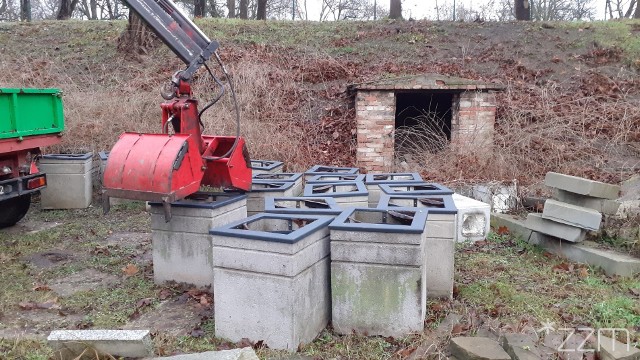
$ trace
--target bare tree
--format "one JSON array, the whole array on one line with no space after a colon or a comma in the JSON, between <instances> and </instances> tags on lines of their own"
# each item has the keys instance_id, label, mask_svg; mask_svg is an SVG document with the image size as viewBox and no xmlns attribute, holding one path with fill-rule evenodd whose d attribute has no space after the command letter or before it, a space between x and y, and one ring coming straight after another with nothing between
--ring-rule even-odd
<instances>
[{"instance_id":1,"label":"bare tree","mask_svg":"<svg viewBox=\"0 0 640 360\"><path fill-rule=\"evenodd\" d=\"M515 16L516 20L528 21L531 20L531 8L529 2L529 0L515 0L515 6L514 4L515 12Z\"/></svg>"},{"instance_id":2,"label":"bare tree","mask_svg":"<svg viewBox=\"0 0 640 360\"><path fill-rule=\"evenodd\" d=\"M194 0L194 14L193 12L194 17L196 17L200 18L205 16L206 14L206 0Z\"/></svg>"},{"instance_id":3,"label":"bare tree","mask_svg":"<svg viewBox=\"0 0 640 360\"><path fill-rule=\"evenodd\" d=\"M234 0L227 0L228 18L235 18L236 16L236 1Z\"/></svg>"},{"instance_id":4,"label":"bare tree","mask_svg":"<svg viewBox=\"0 0 640 360\"><path fill-rule=\"evenodd\" d=\"M257 20L266 20L268 0L257 0L257 4L256 17Z\"/></svg>"},{"instance_id":5,"label":"bare tree","mask_svg":"<svg viewBox=\"0 0 640 360\"><path fill-rule=\"evenodd\" d=\"M72 15L78 2L78 0L61 0L59 9L56 18L58 20L65 20L71 18Z\"/></svg>"},{"instance_id":6,"label":"bare tree","mask_svg":"<svg viewBox=\"0 0 640 360\"><path fill-rule=\"evenodd\" d=\"M118 39L118 50L126 53L145 54L157 45L156 36L152 31L136 13L130 10L129 13L129 18L127 27L123 33L121 33Z\"/></svg>"},{"instance_id":7,"label":"bare tree","mask_svg":"<svg viewBox=\"0 0 640 360\"><path fill-rule=\"evenodd\" d=\"M402 19L402 1L400 0L390 0L389 14L389 18L394 19Z\"/></svg>"},{"instance_id":8,"label":"bare tree","mask_svg":"<svg viewBox=\"0 0 640 360\"><path fill-rule=\"evenodd\" d=\"M20 17L22 21L31 21L31 0L21 0L21 2Z\"/></svg>"},{"instance_id":9,"label":"bare tree","mask_svg":"<svg viewBox=\"0 0 640 360\"><path fill-rule=\"evenodd\" d=\"M248 0L240 0L239 13L239 17L242 19L248 19Z\"/></svg>"}]
</instances>

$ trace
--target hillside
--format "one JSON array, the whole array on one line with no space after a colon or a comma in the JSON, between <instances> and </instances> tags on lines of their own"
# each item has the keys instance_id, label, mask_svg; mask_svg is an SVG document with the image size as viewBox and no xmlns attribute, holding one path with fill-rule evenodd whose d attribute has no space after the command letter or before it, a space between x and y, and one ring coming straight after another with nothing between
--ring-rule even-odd
<instances>
[{"instance_id":1,"label":"hillside","mask_svg":"<svg viewBox=\"0 0 640 360\"><path fill-rule=\"evenodd\" d=\"M435 154L420 152L415 164L407 164L431 179L448 183L455 181L517 180L524 184L536 183L550 169L607 181L618 181L640 168L640 78L640 21L580 23L482 23L396 22L392 21L315 23L295 22L262 22L204 18L196 22L208 36L221 42L221 55L236 82L242 114L243 128L253 158L285 160L291 170L301 170L315 163L352 165L355 157L354 114L346 89L348 84L400 74L438 73L505 84L508 90L498 96L498 128L493 155L487 158L474 154L451 155L450 150ZM123 21L110 22L68 21L60 22L0 23L0 87L58 87L64 90L67 127L63 146L49 151L87 149L108 150L122 131L159 131L159 89L181 65L174 55L160 43L149 55L124 54L116 51L116 39L127 23ZM235 134L231 102L227 99L204 116L207 134ZM196 95L204 101L214 96L210 84L204 77L196 80Z\"/></svg>"}]
</instances>

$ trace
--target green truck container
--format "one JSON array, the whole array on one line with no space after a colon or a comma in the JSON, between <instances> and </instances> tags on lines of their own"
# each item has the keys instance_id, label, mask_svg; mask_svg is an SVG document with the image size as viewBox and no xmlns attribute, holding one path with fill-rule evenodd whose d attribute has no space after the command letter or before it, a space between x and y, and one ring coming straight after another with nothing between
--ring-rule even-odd
<instances>
[{"instance_id":1,"label":"green truck container","mask_svg":"<svg viewBox=\"0 0 640 360\"><path fill-rule=\"evenodd\" d=\"M59 89L44 89L0 88L0 228L10 226L22 219L29 209L32 193L46 187L46 175L38 170L35 162L41 147L53 145L60 142L60 134L64 128L62 94Z\"/></svg>"}]
</instances>

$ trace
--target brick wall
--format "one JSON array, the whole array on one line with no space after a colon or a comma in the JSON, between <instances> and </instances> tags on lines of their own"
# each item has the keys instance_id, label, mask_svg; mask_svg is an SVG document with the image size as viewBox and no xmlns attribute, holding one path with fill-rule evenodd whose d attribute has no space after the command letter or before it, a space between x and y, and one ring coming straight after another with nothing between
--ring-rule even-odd
<instances>
[{"instance_id":1,"label":"brick wall","mask_svg":"<svg viewBox=\"0 0 640 360\"><path fill-rule=\"evenodd\" d=\"M357 94L355 103L356 107L357 137L357 165L362 168L372 172L384 172L391 171L393 166L394 150L395 104L395 94L391 91L366 91L360 90Z\"/></svg>"},{"instance_id":2,"label":"brick wall","mask_svg":"<svg viewBox=\"0 0 640 360\"><path fill-rule=\"evenodd\" d=\"M466 91L454 97L451 140L453 149L470 147L477 148L487 147L492 145L496 112L496 97L494 92L480 92Z\"/></svg>"}]
</instances>

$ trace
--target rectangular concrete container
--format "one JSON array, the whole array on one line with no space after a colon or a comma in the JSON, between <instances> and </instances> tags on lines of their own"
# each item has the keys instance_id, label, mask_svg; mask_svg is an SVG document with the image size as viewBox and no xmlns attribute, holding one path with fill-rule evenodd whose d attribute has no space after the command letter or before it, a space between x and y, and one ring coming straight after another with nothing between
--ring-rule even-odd
<instances>
[{"instance_id":1,"label":"rectangular concrete container","mask_svg":"<svg viewBox=\"0 0 640 360\"><path fill-rule=\"evenodd\" d=\"M252 179L262 181L278 181L291 182L302 183L302 179L303 173L285 173L279 172L281 173L263 173L253 174Z\"/></svg>"},{"instance_id":2,"label":"rectangular concrete container","mask_svg":"<svg viewBox=\"0 0 640 360\"><path fill-rule=\"evenodd\" d=\"M158 285L171 281L190 284L200 287L211 287L213 283L213 265L212 238L209 232L211 228L224 225L245 218L247 214L247 196L235 193L197 193L188 198L171 204L172 217L169 222L165 222L163 207L160 203L150 203L153 253L154 280Z\"/></svg>"},{"instance_id":3,"label":"rectangular concrete container","mask_svg":"<svg viewBox=\"0 0 640 360\"><path fill-rule=\"evenodd\" d=\"M338 216L343 210L338 205L334 199L330 197L315 197L311 198L307 197L280 197L276 198L270 197L265 198L265 213L293 214L318 215Z\"/></svg>"},{"instance_id":4,"label":"rectangular concrete container","mask_svg":"<svg viewBox=\"0 0 640 360\"><path fill-rule=\"evenodd\" d=\"M357 181L364 182L365 178L365 174L325 174L323 175L316 175L309 177L309 179L305 181L305 184L324 183L332 183L346 181Z\"/></svg>"},{"instance_id":5,"label":"rectangular concrete container","mask_svg":"<svg viewBox=\"0 0 640 360\"><path fill-rule=\"evenodd\" d=\"M304 173L304 179L305 183L314 176L321 175L327 175L348 174L359 174L359 169L350 167L340 167L319 165L315 165L309 169Z\"/></svg>"},{"instance_id":6,"label":"rectangular concrete container","mask_svg":"<svg viewBox=\"0 0 640 360\"><path fill-rule=\"evenodd\" d=\"M250 216L264 212L265 206L265 197L292 197L299 196L302 189L302 184L297 184L294 182L276 181L253 180L251 191L247 193L247 214Z\"/></svg>"},{"instance_id":7,"label":"rectangular concrete container","mask_svg":"<svg viewBox=\"0 0 640 360\"><path fill-rule=\"evenodd\" d=\"M413 183L420 184L425 183L418 173L370 173L366 175L365 184L369 193L369 207L377 207L381 192L379 185L384 184L409 184Z\"/></svg>"},{"instance_id":8,"label":"rectangular concrete container","mask_svg":"<svg viewBox=\"0 0 640 360\"><path fill-rule=\"evenodd\" d=\"M426 210L414 209L399 215L382 209L354 208L345 211L329 225L331 236L331 273L332 323L335 331L342 334L350 334L354 332L362 334L401 337L413 332L423 331L426 308L427 287L426 280L426 269L424 265Z\"/></svg>"},{"instance_id":9,"label":"rectangular concrete container","mask_svg":"<svg viewBox=\"0 0 640 360\"><path fill-rule=\"evenodd\" d=\"M379 186L382 193L390 195L451 195L455 193L452 190L440 184L423 182L424 183L403 183L381 184Z\"/></svg>"},{"instance_id":10,"label":"rectangular concrete container","mask_svg":"<svg viewBox=\"0 0 640 360\"><path fill-rule=\"evenodd\" d=\"M409 195L390 195L382 194L378 207L382 209L406 211L417 208L426 209L428 213L426 225L425 262L427 277L427 294L429 298L452 298L454 281L455 265L455 242L457 234L457 211L452 196L446 195L413 196Z\"/></svg>"},{"instance_id":11,"label":"rectangular concrete container","mask_svg":"<svg viewBox=\"0 0 640 360\"><path fill-rule=\"evenodd\" d=\"M458 211L457 216L457 227L456 242L464 242L468 241L473 242L485 240L490 230L490 205L474 199L457 194L453 194L452 198Z\"/></svg>"},{"instance_id":12,"label":"rectangular concrete container","mask_svg":"<svg viewBox=\"0 0 640 360\"><path fill-rule=\"evenodd\" d=\"M280 173L283 171L283 167L284 163L280 161L268 160L251 160L251 167L253 175L265 173Z\"/></svg>"},{"instance_id":13,"label":"rectangular concrete container","mask_svg":"<svg viewBox=\"0 0 640 360\"><path fill-rule=\"evenodd\" d=\"M47 187L41 191L41 205L43 209L70 209L85 208L89 207L92 201L93 189L92 173L93 161L93 153L86 153L84 154L53 154L43 155L39 163L39 169L43 172L47 174Z\"/></svg>"},{"instance_id":14,"label":"rectangular concrete container","mask_svg":"<svg viewBox=\"0 0 640 360\"><path fill-rule=\"evenodd\" d=\"M214 297L216 336L236 342L244 338L254 341L263 340L270 348L288 350L294 352L300 345L312 342L330 321L329 256L329 234L328 225L334 217L317 215L260 214L211 230L214 241Z\"/></svg>"},{"instance_id":15,"label":"rectangular concrete container","mask_svg":"<svg viewBox=\"0 0 640 360\"><path fill-rule=\"evenodd\" d=\"M324 183L306 184L304 188L304 197L332 197L341 208L354 207L367 207L368 203L368 193L364 184L365 183L354 181L342 181L344 182Z\"/></svg>"}]
</instances>

